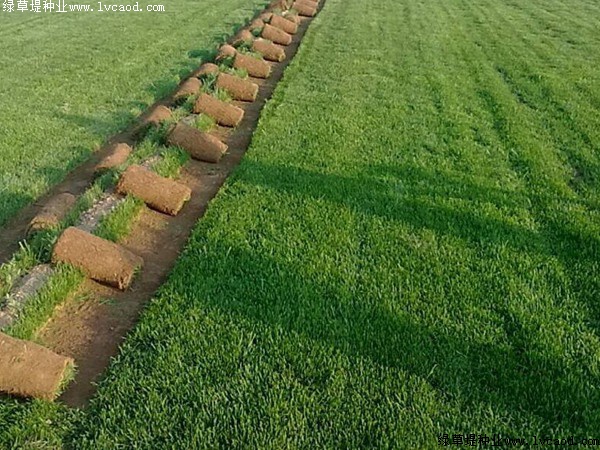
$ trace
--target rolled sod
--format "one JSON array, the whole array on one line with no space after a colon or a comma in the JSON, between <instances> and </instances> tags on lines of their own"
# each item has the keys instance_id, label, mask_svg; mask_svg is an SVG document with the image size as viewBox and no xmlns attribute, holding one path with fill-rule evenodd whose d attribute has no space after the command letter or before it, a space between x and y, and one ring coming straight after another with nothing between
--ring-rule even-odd
<instances>
[{"instance_id":1,"label":"rolled sod","mask_svg":"<svg viewBox=\"0 0 600 450\"><path fill-rule=\"evenodd\" d=\"M207 133L202 132L195 128L180 122L171 131L168 138L168 144L180 147L189 153L192 158L202 161L213 163L218 163L223 155L227 150L227 145L222 142L217 138Z\"/></svg>"},{"instance_id":2,"label":"rolled sod","mask_svg":"<svg viewBox=\"0 0 600 450\"><path fill-rule=\"evenodd\" d=\"M95 166L95 173L102 172L119 166L125 163L132 152L132 148L128 144L124 143L117 143L110 146L109 153Z\"/></svg>"},{"instance_id":3,"label":"rolled sod","mask_svg":"<svg viewBox=\"0 0 600 450\"><path fill-rule=\"evenodd\" d=\"M218 74L219 72L219 68L216 64L210 63L205 63L200 66L193 74L194 77L200 77L205 76L211 74Z\"/></svg>"},{"instance_id":4,"label":"rolled sod","mask_svg":"<svg viewBox=\"0 0 600 450\"><path fill-rule=\"evenodd\" d=\"M223 44L219 49L217 60L222 60L230 57L234 57L236 55L237 51L233 46L227 44Z\"/></svg>"},{"instance_id":5,"label":"rolled sod","mask_svg":"<svg viewBox=\"0 0 600 450\"><path fill-rule=\"evenodd\" d=\"M74 227L71 227L64 231L54 248L52 256L52 263L67 263L81 270L93 280L124 290L128 288L132 281L136 271L143 266L143 259L115 243L103 239Z\"/></svg>"},{"instance_id":6,"label":"rolled sod","mask_svg":"<svg viewBox=\"0 0 600 450\"><path fill-rule=\"evenodd\" d=\"M244 110L228 103L222 101L208 94L202 93L198 98L194 106L194 113L203 113L213 118L221 125L231 127L235 127L239 125L244 115Z\"/></svg>"},{"instance_id":7,"label":"rolled sod","mask_svg":"<svg viewBox=\"0 0 600 450\"><path fill-rule=\"evenodd\" d=\"M249 30L243 29L238 32L231 40L232 45L237 46L247 43L251 43L255 40L253 35Z\"/></svg>"},{"instance_id":8,"label":"rolled sod","mask_svg":"<svg viewBox=\"0 0 600 450\"><path fill-rule=\"evenodd\" d=\"M252 50L257 52L261 54L265 59L276 62L282 62L286 57L285 50L281 47L267 40L262 39L258 39L253 42Z\"/></svg>"},{"instance_id":9,"label":"rolled sod","mask_svg":"<svg viewBox=\"0 0 600 450\"><path fill-rule=\"evenodd\" d=\"M261 14L260 14L258 18L264 22L266 23L270 22L273 16L273 13L269 11L266 11Z\"/></svg>"},{"instance_id":10,"label":"rolled sod","mask_svg":"<svg viewBox=\"0 0 600 450\"><path fill-rule=\"evenodd\" d=\"M171 110L165 106L159 104L148 116L143 123L147 124L151 124L157 126L162 122L166 121L170 119L172 114Z\"/></svg>"},{"instance_id":11,"label":"rolled sod","mask_svg":"<svg viewBox=\"0 0 600 450\"><path fill-rule=\"evenodd\" d=\"M27 235L43 230L53 228L59 226L60 223L67 215L76 202L76 197L70 193L62 193L52 198L48 202L34 218L30 221L27 231Z\"/></svg>"},{"instance_id":12,"label":"rolled sod","mask_svg":"<svg viewBox=\"0 0 600 450\"><path fill-rule=\"evenodd\" d=\"M191 197L191 189L184 185L173 180L159 176L159 175L139 165L132 165L122 174L116 188L117 192L124 195L128 194L140 199L151 208L156 210L173 216L177 215L183 206Z\"/></svg>"},{"instance_id":13,"label":"rolled sod","mask_svg":"<svg viewBox=\"0 0 600 450\"><path fill-rule=\"evenodd\" d=\"M216 86L229 92L232 97L237 100L250 102L255 101L258 93L258 85L247 80L225 73L221 73L217 79Z\"/></svg>"},{"instance_id":14,"label":"rolled sod","mask_svg":"<svg viewBox=\"0 0 600 450\"><path fill-rule=\"evenodd\" d=\"M58 394L63 380L74 363L73 359L61 356L44 347L29 341L25 341L13 338L0 332L0 392L24 398L34 398L46 400L54 400Z\"/></svg>"},{"instance_id":15,"label":"rolled sod","mask_svg":"<svg viewBox=\"0 0 600 450\"><path fill-rule=\"evenodd\" d=\"M273 15L269 24L280 29L289 34L296 34L298 30L298 26L296 23L281 16Z\"/></svg>"},{"instance_id":16,"label":"rolled sod","mask_svg":"<svg viewBox=\"0 0 600 450\"><path fill-rule=\"evenodd\" d=\"M300 15L309 17L313 17L316 15L317 11L317 7L313 5L296 1L293 5L292 8L297 11Z\"/></svg>"},{"instance_id":17,"label":"rolled sod","mask_svg":"<svg viewBox=\"0 0 600 450\"><path fill-rule=\"evenodd\" d=\"M283 15L284 18L297 24L300 24L301 20L300 16L297 15L297 14L288 11L287 13L286 11Z\"/></svg>"},{"instance_id":18,"label":"rolled sod","mask_svg":"<svg viewBox=\"0 0 600 450\"><path fill-rule=\"evenodd\" d=\"M266 24L263 29L261 36L266 39L278 44L286 46L292 42L292 36L284 31L269 24Z\"/></svg>"},{"instance_id":19,"label":"rolled sod","mask_svg":"<svg viewBox=\"0 0 600 450\"><path fill-rule=\"evenodd\" d=\"M202 86L201 82L198 78L192 77L181 84L177 90L174 95L174 100L177 101L183 100L191 96L198 94Z\"/></svg>"},{"instance_id":20,"label":"rolled sod","mask_svg":"<svg viewBox=\"0 0 600 450\"><path fill-rule=\"evenodd\" d=\"M233 64L233 67L239 69L245 69L250 76L258 78L268 78L271 73L271 66L266 61L244 54L238 53L235 57Z\"/></svg>"},{"instance_id":21,"label":"rolled sod","mask_svg":"<svg viewBox=\"0 0 600 450\"><path fill-rule=\"evenodd\" d=\"M284 11L290 8L290 6L291 2L287 0L275 0L270 3L267 8L269 10L279 10Z\"/></svg>"},{"instance_id":22,"label":"rolled sod","mask_svg":"<svg viewBox=\"0 0 600 450\"><path fill-rule=\"evenodd\" d=\"M264 21L263 21L260 19L255 19L250 23L249 28L251 30L258 29L262 29L265 25Z\"/></svg>"}]
</instances>

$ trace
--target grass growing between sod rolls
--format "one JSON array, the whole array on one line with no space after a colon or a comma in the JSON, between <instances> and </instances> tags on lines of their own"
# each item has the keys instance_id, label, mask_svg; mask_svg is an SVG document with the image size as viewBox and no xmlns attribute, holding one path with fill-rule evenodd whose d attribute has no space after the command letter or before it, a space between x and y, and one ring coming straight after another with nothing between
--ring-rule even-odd
<instances>
[{"instance_id":1,"label":"grass growing between sod rolls","mask_svg":"<svg viewBox=\"0 0 600 450\"><path fill-rule=\"evenodd\" d=\"M249 154L210 207L165 286L149 306L109 372L89 410L73 418L58 417L59 426L70 418L74 426L49 437L79 448L141 447L228 448L438 448L438 434L499 434L533 440L533 435L595 437L600 421L600 306L598 151L599 84L595 68L600 60L594 19L600 7L592 2L532 1L528 3L456 0L416 2L384 0L367 6L360 0L329 0L263 115ZM47 430L40 426L35 433L2 412L11 425L3 440L42 437ZM13 409L29 419L53 417L55 413L36 409L25 415L26 406Z\"/></svg>"},{"instance_id":2,"label":"grass growing between sod rolls","mask_svg":"<svg viewBox=\"0 0 600 450\"><path fill-rule=\"evenodd\" d=\"M0 228L18 210L33 201L59 181L111 135L122 130L153 102L171 92L180 80L211 55L213 48L267 2L262 0L201 0L176 0L165 3L166 13L141 12L117 13L109 12L67 13L0 12L0 37L2 44L0 55L0 168ZM141 1L139 6L144 10L149 2ZM90 2L92 9L98 4Z\"/></svg>"}]
</instances>

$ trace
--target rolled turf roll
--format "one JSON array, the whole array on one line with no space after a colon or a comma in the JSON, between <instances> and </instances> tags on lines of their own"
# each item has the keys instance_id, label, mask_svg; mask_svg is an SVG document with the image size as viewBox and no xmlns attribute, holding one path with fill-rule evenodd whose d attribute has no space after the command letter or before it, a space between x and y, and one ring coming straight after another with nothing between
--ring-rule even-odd
<instances>
[{"instance_id":1,"label":"rolled turf roll","mask_svg":"<svg viewBox=\"0 0 600 450\"><path fill-rule=\"evenodd\" d=\"M228 92L235 100L246 101L250 102L255 101L258 93L258 86L254 83L226 73L220 73L217 79L216 86Z\"/></svg>"},{"instance_id":2,"label":"rolled turf roll","mask_svg":"<svg viewBox=\"0 0 600 450\"><path fill-rule=\"evenodd\" d=\"M254 37L252 33L248 30L244 29L241 29L231 40L231 44L235 46L238 46L244 44L251 43L254 41Z\"/></svg>"},{"instance_id":3,"label":"rolled turf roll","mask_svg":"<svg viewBox=\"0 0 600 450\"><path fill-rule=\"evenodd\" d=\"M54 400L58 394L62 383L74 363L73 359L59 355L46 348L32 342L16 339L0 332L0 392L24 398L36 398L46 400Z\"/></svg>"},{"instance_id":4,"label":"rolled turf roll","mask_svg":"<svg viewBox=\"0 0 600 450\"><path fill-rule=\"evenodd\" d=\"M62 193L51 198L35 217L31 220L27 229L27 235L29 235L39 231L57 227L60 223L67 215L76 202L76 197L70 193Z\"/></svg>"},{"instance_id":5,"label":"rolled turf roll","mask_svg":"<svg viewBox=\"0 0 600 450\"><path fill-rule=\"evenodd\" d=\"M198 98L194 106L194 113L203 113L213 118L221 125L231 127L237 127L245 115L243 109L239 108L234 105L224 102L208 94L202 93Z\"/></svg>"},{"instance_id":6,"label":"rolled turf roll","mask_svg":"<svg viewBox=\"0 0 600 450\"><path fill-rule=\"evenodd\" d=\"M260 19L255 19L249 24L249 28L250 30L261 29L265 26L265 22Z\"/></svg>"},{"instance_id":7,"label":"rolled turf roll","mask_svg":"<svg viewBox=\"0 0 600 450\"><path fill-rule=\"evenodd\" d=\"M200 77L205 76L211 74L215 74L215 75L219 73L219 68L216 64L210 63L205 63L200 66L197 70L193 72L193 76L196 77Z\"/></svg>"},{"instance_id":8,"label":"rolled turf roll","mask_svg":"<svg viewBox=\"0 0 600 450\"><path fill-rule=\"evenodd\" d=\"M223 44L219 49L217 57L217 61L220 61L227 58L234 57L237 53L236 49L232 46L228 44Z\"/></svg>"},{"instance_id":9,"label":"rolled turf roll","mask_svg":"<svg viewBox=\"0 0 600 450\"><path fill-rule=\"evenodd\" d=\"M128 144L124 143L116 143L110 146L109 152L95 167L95 172L97 173L106 171L119 166L125 163L132 152L132 148Z\"/></svg>"},{"instance_id":10,"label":"rolled turf roll","mask_svg":"<svg viewBox=\"0 0 600 450\"><path fill-rule=\"evenodd\" d=\"M314 17L316 15L317 11L317 7L309 4L303 3L297 1L293 4L292 8L297 11L299 15L310 17Z\"/></svg>"},{"instance_id":11,"label":"rolled turf roll","mask_svg":"<svg viewBox=\"0 0 600 450\"><path fill-rule=\"evenodd\" d=\"M262 39L258 39L253 42L252 50L262 54L265 59L276 62L282 62L286 57L285 50L281 47L267 40Z\"/></svg>"},{"instance_id":12,"label":"rolled turf roll","mask_svg":"<svg viewBox=\"0 0 600 450\"><path fill-rule=\"evenodd\" d=\"M143 201L151 208L156 210L173 216L177 215L183 206L191 197L191 189L184 185L173 180L159 176L159 175L139 165L132 165L122 174L116 188L117 192L124 195L131 195Z\"/></svg>"},{"instance_id":13,"label":"rolled turf roll","mask_svg":"<svg viewBox=\"0 0 600 450\"><path fill-rule=\"evenodd\" d=\"M202 132L195 128L180 122L169 132L168 143L182 148L189 153L192 158L202 161L213 163L218 163L227 149L227 145L222 142L217 138L207 133Z\"/></svg>"},{"instance_id":14,"label":"rolled turf roll","mask_svg":"<svg viewBox=\"0 0 600 450\"><path fill-rule=\"evenodd\" d=\"M274 12L266 11L262 13L261 13L258 18L264 22L267 23L272 19L273 13Z\"/></svg>"},{"instance_id":15,"label":"rolled turf roll","mask_svg":"<svg viewBox=\"0 0 600 450\"><path fill-rule=\"evenodd\" d=\"M283 17L290 21L291 21L297 24L297 25L301 23L301 19L300 16L295 13L288 11L283 14Z\"/></svg>"},{"instance_id":16,"label":"rolled turf roll","mask_svg":"<svg viewBox=\"0 0 600 450\"><path fill-rule=\"evenodd\" d=\"M246 54L238 53L236 54L233 64L233 67L239 69L245 69L248 74L253 77L266 79L270 76L271 72L271 66L265 61Z\"/></svg>"},{"instance_id":17,"label":"rolled turf roll","mask_svg":"<svg viewBox=\"0 0 600 450\"><path fill-rule=\"evenodd\" d=\"M137 270L143 266L143 259L117 244L98 237L74 227L71 227L64 231L54 248L52 256L52 263L67 263L81 270L89 277L96 281L124 290L129 287Z\"/></svg>"},{"instance_id":18,"label":"rolled turf roll","mask_svg":"<svg viewBox=\"0 0 600 450\"><path fill-rule=\"evenodd\" d=\"M273 15L269 24L280 29L289 34L296 34L298 30L298 26L295 22L291 21L286 18L277 15Z\"/></svg>"},{"instance_id":19,"label":"rolled turf roll","mask_svg":"<svg viewBox=\"0 0 600 450\"><path fill-rule=\"evenodd\" d=\"M279 10L284 11L290 8L291 2L292 1L286 0L277 0L273 1L268 5L267 10Z\"/></svg>"},{"instance_id":20,"label":"rolled turf roll","mask_svg":"<svg viewBox=\"0 0 600 450\"><path fill-rule=\"evenodd\" d=\"M147 116L143 123L145 125L152 125L157 126L161 124L161 123L170 119L172 114L171 110L165 106L159 105L153 109L151 113Z\"/></svg>"},{"instance_id":21,"label":"rolled turf roll","mask_svg":"<svg viewBox=\"0 0 600 450\"><path fill-rule=\"evenodd\" d=\"M174 100L178 101L186 99L191 96L198 94L202 86L201 81L197 78L191 77L188 79L179 86L174 95Z\"/></svg>"},{"instance_id":22,"label":"rolled turf roll","mask_svg":"<svg viewBox=\"0 0 600 450\"><path fill-rule=\"evenodd\" d=\"M263 29L261 35L264 38L270 40L275 43L286 46L292 43L292 36L280 29L273 26L269 24L266 24Z\"/></svg>"}]
</instances>

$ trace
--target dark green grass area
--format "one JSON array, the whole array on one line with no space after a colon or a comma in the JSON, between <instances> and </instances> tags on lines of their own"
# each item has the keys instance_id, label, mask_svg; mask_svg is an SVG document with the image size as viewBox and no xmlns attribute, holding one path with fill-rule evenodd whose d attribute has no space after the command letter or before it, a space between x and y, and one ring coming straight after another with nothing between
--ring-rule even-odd
<instances>
[{"instance_id":1,"label":"dark green grass area","mask_svg":"<svg viewBox=\"0 0 600 450\"><path fill-rule=\"evenodd\" d=\"M262 117L249 154L209 208L168 281L149 306L104 379L89 410L77 414L9 403L0 418L8 424L0 442L58 442L77 448L438 448L439 434L496 434L533 440L533 436L599 438L600 410L600 166L598 162L600 93L600 34L595 23L600 7L595 2L460 0L392 1L328 0ZM60 425L48 435L48 419Z\"/></svg>"},{"instance_id":2,"label":"dark green grass area","mask_svg":"<svg viewBox=\"0 0 600 450\"><path fill-rule=\"evenodd\" d=\"M187 75L203 61L224 38L251 17L257 7L265 5L264 0L170 0L166 2L139 2L143 9L149 4L164 4L167 12L94 13L0 12L0 106L0 228L20 208L33 201L85 159L111 135L131 124L148 106L174 89L181 78ZM82 0L82 4L87 3L96 8L97 2Z\"/></svg>"}]
</instances>

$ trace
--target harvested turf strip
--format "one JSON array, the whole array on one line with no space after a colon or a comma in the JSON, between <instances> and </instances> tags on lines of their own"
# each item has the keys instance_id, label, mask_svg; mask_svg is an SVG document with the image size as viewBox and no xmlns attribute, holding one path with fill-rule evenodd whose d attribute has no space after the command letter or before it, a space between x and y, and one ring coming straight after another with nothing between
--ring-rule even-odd
<instances>
[{"instance_id":1,"label":"harvested turf strip","mask_svg":"<svg viewBox=\"0 0 600 450\"><path fill-rule=\"evenodd\" d=\"M38 231L55 227L63 220L74 205L76 201L76 197L70 193L63 193L51 198L44 207L31 221L26 234L30 234Z\"/></svg>"},{"instance_id":2,"label":"harvested turf strip","mask_svg":"<svg viewBox=\"0 0 600 450\"><path fill-rule=\"evenodd\" d=\"M179 101L187 98L194 95L198 94L202 86L202 84L198 78L192 77L187 79L184 83L181 84L174 95L174 100Z\"/></svg>"},{"instance_id":3,"label":"harvested turf strip","mask_svg":"<svg viewBox=\"0 0 600 450\"><path fill-rule=\"evenodd\" d=\"M233 67L237 69L244 69L251 76L257 78L261 78L265 79L269 77L271 73L271 65L265 61L249 55L241 53L238 53L235 57L233 64Z\"/></svg>"},{"instance_id":4,"label":"harvested turf strip","mask_svg":"<svg viewBox=\"0 0 600 450\"><path fill-rule=\"evenodd\" d=\"M279 62L283 61L286 57L285 50L281 47L275 44L270 41L263 39L256 39L253 43L252 50L257 52L261 54L266 59L270 61Z\"/></svg>"},{"instance_id":5,"label":"harvested turf strip","mask_svg":"<svg viewBox=\"0 0 600 450\"><path fill-rule=\"evenodd\" d=\"M297 2L294 3L292 8L297 11L299 15L310 17L314 17L316 15L317 11L317 7L305 3L301 3L297 1Z\"/></svg>"},{"instance_id":6,"label":"harvested turf strip","mask_svg":"<svg viewBox=\"0 0 600 450\"><path fill-rule=\"evenodd\" d=\"M249 28L250 30L261 29L265 26L265 22L260 19L255 19L250 23Z\"/></svg>"},{"instance_id":7,"label":"harvested turf strip","mask_svg":"<svg viewBox=\"0 0 600 450\"><path fill-rule=\"evenodd\" d=\"M242 79L236 76L224 73L220 73L217 79L216 86L225 90L236 100L243 101L252 102L256 99L258 92L258 85L247 80Z\"/></svg>"},{"instance_id":8,"label":"harvested turf strip","mask_svg":"<svg viewBox=\"0 0 600 450\"><path fill-rule=\"evenodd\" d=\"M157 105L152 111L144 120L143 125L153 125L157 126L161 123L170 119L172 115L172 111L167 107L163 105Z\"/></svg>"},{"instance_id":9,"label":"harvested turf strip","mask_svg":"<svg viewBox=\"0 0 600 450\"><path fill-rule=\"evenodd\" d=\"M258 18L263 21L263 22L268 23L270 22L273 16L273 13L269 11L268 11L261 13Z\"/></svg>"},{"instance_id":10,"label":"harvested turf strip","mask_svg":"<svg viewBox=\"0 0 600 450\"><path fill-rule=\"evenodd\" d=\"M235 48L231 45L227 44L223 44L219 49L218 54L216 58L217 62L225 59L234 57L235 56L237 52Z\"/></svg>"},{"instance_id":11,"label":"harvested turf strip","mask_svg":"<svg viewBox=\"0 0 600 450\"><path fill-rule=\"evenodd\" d=\"M288 20L288 19L278 15L273 15L269 24L280 29L289 34L296 34L298 30L298 26L295 22Z\"/></svg>"},{"instance_id":12,"label":"harvested turf strip","mask_svg":"<svg viewBox=\"0 0 600 450\"><path fill-rule=\"evenodd\" d=\"M278 44L286 46L292 43L292 36L284 31L269 24L266 24L263 29L261 36L266 39Z\"/></svg>"},{"instance_id":13,"label":"harvested turf strip","mask_svg":"<svg viewBox=\"0 0 600 450\"><path fill-rule=\"evenodd\" d=\"M237 46L245 44L249 44L253 42L254 40L254 36L250 31L246 29L241 29L231 40L232 45Z\"/></svg>"},{"instance_id":14,"label":"harvested turf strip","mask_svg":"<svg viewBox=\"0 0 600 450\"><path fill-rule=\"evenodd\" d=\"M216 64L212 63L205 63L200 66L197 70L193 72L193 76L198 77L207 76L205 75L215 74L215 75L219 73L219 68Z\"/></svg>"},{"instance_id":15,"label":"harvested turf strip","mask_svg":"<svg viewBox=\"0 0 600 450\"><path fill-rule=\"evenodd\" d=\"M81 270L93 280L124 290L131 284L136 271L142 267L144 261L136 255L115 243L105 240L74 227L69 227L60 237L53 250L52 259L53 263L64 263L69 264Z\"/></svg>"},{"instance_id":16,"label":"harvested turf strip","mask_svg":"<svg viewBox=\"0 0 600 450\"><path fill-rule=\"evenodd\" d=\"M13 338L0 332L0 392L26 398L35 398L47 400L54 400L58 393L69 367L73 365L73 360L59 355L46 348L34 343Z\"/></svg>"},{"instance_id":17,"label":"harvested turf strip","mask_svg":"<svg viewBox=\"0 0 600 450\"><path fill-rule=\"evenodd\" d=\"M145 202L148 206L156 210L173 216L177 215L183 206L191 198L191 190L187 187L173 180L159 176L159 175L139 165L131 165L121 176L116 189L120 193L124 195L128 194L140 199Z\"/></svg>"},{"instance_id":18,"label":"harvested turf strip","mask_svg":"<svg viewBox=\"0 0 600 450\"><path fill-rule=\"evenodd\" d=\"M197 99L194 106L194 113L203 113L215 119L218 124L230 127L235 127L239 125L244 115L244 110L236 106L220 100L208 94L202 93Z\"/></svg>"},{"instance_id":19,"label":"harvested turf strip","mask_svg":"<svg viewBox=\"0 0 600 450\"><path fill-rule=\"evenodd\" d=\"M168 141L169 145L177 146L189 153L192 158L202 161L213 163L218 163L227 149L227 145L222 142L217 138L207 133L202 132L195 128L180 122L172 130L169 134Z\"/></svg>"},{"instance_id":20,"label":"harvested turf strip","mask_svg":"<svg viewBox=\"0 0 600 450\"><path fill-rule=\"evenodd\" d=\"M124 143L117 143L112 145L110 150L108 154L97 164L95 168L95 172L101 172L118 167L125 163L132 152L132 148L128 144Z\"/></svg>"}]
</instances>

